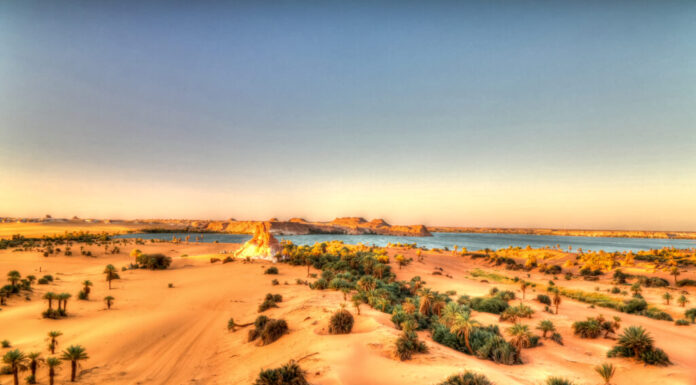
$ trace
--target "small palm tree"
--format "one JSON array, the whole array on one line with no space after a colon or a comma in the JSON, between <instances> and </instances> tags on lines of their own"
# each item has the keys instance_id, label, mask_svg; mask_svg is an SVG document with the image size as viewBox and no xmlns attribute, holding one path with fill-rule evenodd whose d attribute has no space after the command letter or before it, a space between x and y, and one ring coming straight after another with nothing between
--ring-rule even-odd
<instances>
[{"instance_id":1,"label":"small palm tree","mask_svg":"<svg viewBox=\"0 0 696 385\"><path fill-rule=\"evenodd\" d=\"M520 283L520 287L522 294L522 299L524 300L525 298L526 290L529 285L530 284L524 281L521 281Z\"/></svg>"},{"instance_id":2,"label":"small palm tree","mask_svg":"<svg viewBox=\"0 0 696 385\"><path fill-rule=\"evenodd\" d=\"M675 286L677 283L677 278L680 274L679 269L677 266L675 266L670 269L671 276L672 274L674 277Z\"/></svg>"},{"instance_id":3,"label":"small palm tree","mask_svg":"<svg viewBox=\"0 0 696 385\"><path fill-rule=\"evenodd\" d=\"M47 300L48 302L48 309L49 311L52 310L52 303L55 298L56 300L56 294L52 292L48 292L44 294L43 298Z\"/></svg>"},{"instance_id":4,"label":"small palm tree","mask_svg":"<svg viewBox=\"0 0 696 385\"><path fill-rule=\"evenodd\" d=\"M547 333L551 332L552 333L556 331L555 325L549 320L542 320L544 321L540 321L536 329L541 330L543 334L542 333L543 338L546 338L547 334Z\"/></svg>"},{"instance_id":5,"label":"small palm tree","mask_svg":"<svg viewBox=\"0 0 696 385\"><path fill-rule=\"evenodd\" d=\"M429 316L431 313L431 308L432 302L434 298L434 294L428 289L422 289L420 295L420 302L419 311L422 315Z\"/></svg>"},{"instance_id":6,"label":"small palm tree","mask_svg":"<svg viewBox=\"0 0 696 385\"><path fill-rule=\"evenodd\" d=\"M512 336L510 343L515 346L520 350L529 346L531 341L532 334L529 330L528 326L518 323L517 323L508 329L508 333Z\"/></svg>"},{"instance_id":7,"label":"small palm tree","mask_svg":"<svg viewBox=\"0 0 696 385\"><path fill-rule=\"evenodd\" d=\"M115 298L112 296L108 296L104 298L104 302L105 301L107 305L107 309L110 309L112 305Z\"/></svg>"},{"instance_id":8,"label":"small palm tree","mask_svg":"<svg viewBox=\"0 0 696 385\"><path fill-rule=\"evenodd\" d=\"M85 348L79 345L72 345L63 351L61 358L64 361L71 361L71 382L75 382L76 372L79 361L85 360L89 358L86 352Z\"/></svg>"},{"instance_id":9,"label":"small palm tree","mask_svg":"<svg viewBox=\"0 0 696 385\"><path fill-rule=\"evenodd\" d=\"M17 284L20 280L21 279L21 275L18 271L14 270L9 272L8 271L7 277L12 286L17 286Z\"/></svg>"},{"instance_id":10,"label":"small palm tree","mask_svg":"<svg viewBox=\"0 0 696 385\"><path fill-rule=\"evenodd\" d=\"M30 383L35 383L36 373L37 369L45 360L41 357L41 353L39 352L30 352L27 357L29 362L29 368L31 372L31 379L34 380Z\"/></svg>"},{"instance_id":11,"label":"small palm tree","mask_svg":"<svg viewBox=\"0 0 696 385\"><path fill-rule=\"evenodd\" d=\"M82 282L83 286L83 291L85 295L85 299L89 299L89 295L91 291L91 288L89 287L93 286L93 283L91 281L87 280L86 280Z\"/></svg>"},{"instance_id":12,"label":"small palm tree","mask_svg":"<svg viewBox=\"0 0 696 385\"><path fill-rule=\"evenodd\" d=\"M472 354L474 353L469 341L469 336L472 329L480 325L478 322L470 318L470 312L461 311L463 312L458 312L455 316L450 329L451 332L461 338L463 338L468 351Z\"/></svg>"},{"instance_id":13,"label":"small palm tree","mask_svg":"<svg viewBox=\"0 0 696 385\"><path fill-rule=\"evenodd\" d=\"M604 363L594 368L595 370L604 381L604 385L610 385L611 380L615 374L615 368L613 364L609 363Z\"/></svg>"},{"instance_id":14,"label":"small palm tree","mask_svg":"<svg viewBox=\"0 0 696 385\"><path fill-rule=\"evenodd\" d=\"M109 264L110 265L107 265L103 273L106 275L106 280L108 281L109 289L111 289L111 284L112 280L120 278L119 277L116 269L113 265Z\"/></svg>"},{"instance_id":15,"label":"small palm tree","mask_svg":"<svg viewBox=\"0 0 696 385\"><path fill-rule=\"evenodd\" d=\"M71 294L67 293L62 293L57 296L59 301L58 304L59 310L61 310L60 305L62 301L63 306L62 309L65 314L67 314L67 300L71 298Z\"/></svg>"},{"instance_id":16,"label":"small palm tree","mask_svg":"<svg viewBox=\"0 0 696 385\"><path fill-rule=\"evenodd\" d=\"M679 302L680 307L685 307L686 304L690 302L688 298L684 295L682 294L677 300L678 304Z\"/></svg>"},{"instance_id":17,"label":"small palm tree","mask_svg":"<svg viewBox=\"0 0 696 385\"><path fill-rule=\"evenodd\" d=\"M665 304L668 305L670 304L670 300L674 297L668 292L665 292L662 297L665 301Z\"/></svg>"},{"instance_id":18,"label":"small palm tree","mask_svg":"<svg viewBox=\"0 0 696 385\"><path fill-rule=\"evenodd\" d=\"M556 309L556 314L558 314L559 306L561 304L562 300L558 289L554 291L553 303Z\"/></svg>"},{"instance_id":19,"label":"small palm tree","mask_svg":"<svg viewBox=\"0 0 696 385\"><path fill-rule=\"evenodd\" d=\"M61 360L55 357L50 357L46 359L46 365L48 366L49 370L49 385L54 385L54 379L56 372L57 368L62 364Z\"/></svg>"},{"instance_id":20,"label":"small palm tree","mask_svg":"<svg viewBox=\"0 0 696 385\"><path fill-rule=\"evenodd\" d=\"M7 353L3 357L3 361L9 368L13 376L14 380L14 385L19 385L19 380L18 375L20 371L27 370L27 366L28 360L27 356L18 349L7 351Z\"/></svg>"},{"instance_id":21,"label":"small palm tree","mask_svg":"<svg viewBox=\"0 0 696 385\"><path fill-rule=\"evenodd\" d=\"M358 315L360 315L360 305L361 301L359 297L354 296L352 299L352 303Z\"/></svg>"},{"instance_id":22,"label":"small palm tree","mask_svg":"<svg viewBox=\"0 0 696 385\"><path fill-rule=\"evenodd\" d=\"M641 354L645 351L649 350L653 347L654 340L644 328L640 326L631 326L623 330L623 334L619 338L618 344L623 347L632 350L636 359L640 360Z\"/></svg>"},{"instance_id":23,"label":"small palm tree","mask_svg":"<svg viewBox=\"0 0 696 385\"><path fill-rule=\"evenodd\" d=\"M51 331L48 333L48 337L49 343L48 348L51 353L51 354L55 354L55 350L58 345L58 340L57 342L58 337L62 336L63 334L62 332L58 331Z\"/></svg>"}]
</instances>

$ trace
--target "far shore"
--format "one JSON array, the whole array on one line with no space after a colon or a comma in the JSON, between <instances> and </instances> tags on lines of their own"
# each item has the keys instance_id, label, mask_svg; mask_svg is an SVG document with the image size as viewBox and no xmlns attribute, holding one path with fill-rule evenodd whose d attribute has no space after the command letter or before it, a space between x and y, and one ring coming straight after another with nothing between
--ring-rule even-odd
<instances>
[{"instance_id":1,"label":"far shore","mask_svg":"<svg viewBox=\"0 0 696 385\"><path fill-rule=\"evenodd\" d=\"M66 231L73 232L107 233L111 235L116 235L141 232L145 233L170 232L198 233L239 234L251 234L252 227L248 225L259 221L242 221L246 226L237 226L237 231L219 230L210 225L219 222L198 220L158 220L136 221L114 220L61 220L28 219L24 220L0 223L0 239L10 238L14 235L20 235L26 237L37 237L63 235ZM659 231L637 230L606 230L531 228L456 227L450 226L429 226L426 230L433 233L478 233L544 235L549 236L569 236L623 238L680 239L696 239L696 231ZM294 232L291 228L273 233L281 235L322 234L348 234L341 231L324 231ZM396 235L419 236L406 233L381 233L378 235Z\"/></svg>"}]
</instances>

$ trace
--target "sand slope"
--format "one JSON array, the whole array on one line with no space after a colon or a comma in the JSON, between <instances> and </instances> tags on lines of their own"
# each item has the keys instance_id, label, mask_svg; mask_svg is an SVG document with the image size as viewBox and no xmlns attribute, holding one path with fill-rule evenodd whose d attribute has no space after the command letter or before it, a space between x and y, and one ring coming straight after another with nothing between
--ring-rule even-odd
<instances>
[{"instance_id":1,"label":"sand slope","mask_svg":"<svg viewBox=\"0 0 696 385\"><path fill-rule=\"evenodd\" d=\"M591 367L606 360L605 354L613 342L605 339L583 340L572 336L570 326L573 321L601 313L606 316L621 315L624 325L643 325L655 337L657 345L667 352L675 364L665 368L647 367L627 359L611 359L619 368L614 383L618 385L653 384L696 384L695 326L677 327L671 323L599 309L591 309L585 304L565 299L559 315L544 313L540 305L530 300L525 301L537 311L533 319L523 321L533 326L545 318L553 320L565 338L565 347L546 340L543 346L523 351L524 365L506 366L480 360L431 342L428 332L419 332L431 351L408 362L397 361L391 357L392 344L399 333L392 325L390 316L364 306L351 335L333 336L326 333L328 318L343 302L342 293L332 291L312 291L307 286L294 284L296 278L306 279L306 268L279 264L279 276L263 275L269 262L210 264L209 257L223 250L230 251L239 246L226 244L162 244L138 246L143 252L160 251L175 258L172 268L166 271L133 270L120 273L122 278L109 290L101 273L107 263L120 267L132 262L125 252L119 255L103 255L98 247L91 248L97 257L44 257L35 252L0 251L0 278L15 268L24 275L52 273L58 279L51 285L37 285L30 301L14 296L0 314L0 339L7 339L24 351L40 350L47 355L44 338L49 330L61 330L60 348L79 343L87 348L90 359L82 363L79 382L85 384L250 384L262 368L276 367L292 359L299 360L312 384L322 385L335 384L434 384L463 369L481 371L497 384L540 384L547 375L562 375L583 384L597 384L600 380ZM458 294L483 295L493 286L518 288L497 283L482 283L467 276L476 263L468 259L447 254L425 253L425 263L415 262L401 270L394 268L401 280L420 274L429 286L440 291L456 290ZM268 292L283 294L284 301L263 314L288 320L291 332L271 345L261 346L246 342L247 327L231 333L226 330L227 320L232 316L239 324L253 321L264 296ZM47 305L40 297L48 290L74 294L68 305L69 318L60 320L44 320L40 315ZM79 301L75 298L85 278L95 282L90 301ZM498 323L495 315L475 313L475 318L483 323ZM69 376L69 365L63 365L57 384L65 383ZM113 309L107 311L102 299L108 294L116 298ZM431 275L436 266L442 267L452 278ZM40 368L39 383L47 383L45 368ZM578 281L567 285L602 285ZM10 376L1 376L0 384L9 383ZM281 282L277 287L270 284L274 277ZM537 294L529 290L527 299ZM500 324L503 330L510 324Z\"/></svg>"}]
</instances>

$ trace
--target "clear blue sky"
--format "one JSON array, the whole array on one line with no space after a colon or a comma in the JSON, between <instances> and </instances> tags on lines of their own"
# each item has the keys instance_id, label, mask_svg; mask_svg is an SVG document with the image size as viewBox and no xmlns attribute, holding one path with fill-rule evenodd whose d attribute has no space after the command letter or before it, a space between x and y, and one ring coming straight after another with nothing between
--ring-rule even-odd
<instances>
[{"instance_id":1,"label":"clear blue sky","mask_svg":"<svg viewBox=\"0 0 696 385\"><path fill-rule=\"evenodd\" d=\"M0 184L0 215L26 215L138 217L253 218L303 216L318 220L346 214L388 218L392 222L464 225L696 229L696 1L406 2L281 2L277 4L205 2L45 1L4 1L0 3Z\"/></svg>"}]
</instances>

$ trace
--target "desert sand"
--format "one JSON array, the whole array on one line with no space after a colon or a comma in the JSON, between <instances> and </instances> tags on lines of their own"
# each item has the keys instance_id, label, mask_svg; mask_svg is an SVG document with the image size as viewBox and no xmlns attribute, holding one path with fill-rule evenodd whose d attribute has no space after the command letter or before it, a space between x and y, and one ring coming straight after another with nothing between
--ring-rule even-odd
<instances>
[{"instance_id":1,"label":"desert sand","mask_svg":"<svg viewBox=\"0 0 696 385\"><path fill-rule=\"evenodd\" d=\"M606 360L617 366L615 385L658 384L696 384L696 325L677 327L673 322L661 321L602 308L590 309L587 304L564 298L559 315L545 313L542 305L531 299L537 295L530 287L525 302L537 311L532 318L521 321L533 329L541 319L551 319L564 337L564 347L545 339L543 346L522 350L523 365L506 366L475 358L433 342L427 331L418 332L431 351L404 363L392 357L393 344L399 334L386 314L362 305L360 316L349 306L356 319L352 334L332 335L327 333L328 318L344 303L342 292L329 290L319 291L295 283L295 279L307 279L307 268L278 263L279 275L264 275L264 270L274 264L266 261L210 263L210 257L224 258L241 246L237 244L175 243L166 242L136 246L144 252L161 252L173 258L172 267L162 271L134 270L122 271L110 291L102 273L106 264L120 268L134 261L127 253L136 245L123 246L120 254L105 254L102 247L87 247L95 256L44 256L37 252L16 252L0 249L0 277L4 278L10 270L19 270L22 276L51 274L57 279L49 285L34 285L34 291L28 298L13 296L0 313L0 337L25 352L40 351L48 357L45 338L50 330L62 330L59 350L73 344L81 344L91 357L81 364L77 381L82 384L251 384L261 369L277 367L294 358L308 373L309 383L318 385L401 384L436 384L453 374L466 370L484 373L494 384L519 385L541 384L549 375L559 375L583 384L599 384L600 380L592 368ZM457 294L482 295L494 287L520 291L517 285L482 281L469 275L474 268L494 270L482 262L448 252L423 252L423 262L416 261L415 250L391 248L389 254L401 253L414 258L414 262L400 269L391 257L392 267L400 280L420 275L429 287L440 291L455 290ZM657 345L667 352L674 364L666 367L647 366L630 359L604 357L615 341L608 339L581 339L572 335L571 323L598 314L622 317L622 327L641 324L654 336ZM287 319L291 332L266 347L247 342L247 327L231 332L227 330L227 320L232 316L238 324L252 322L266 293L280 293L284 299L278 306L263 313L271 317ZM42 319L41 312L47 307L42 295L49 291L73 294L67 306L70 317L58 320ZM563 281L564 287L576 287L591 291L596 287L611 287L608 282ZM76 299L82 281L87 279L94 283L89 301ZM498 316L473 311L474 318L483 324L499 324ZM69 365L64 363L57 377L57 384L69 383ZM660 289L643 289L647 300L659 303ZM46 367L41 367L37 378L40 383L48 383ZM108 295L116 297L112 310L107 310L103 298ZM543 282L549 277L533 272L529 280ZM665 308L675 315L683 314L683 308L673 305ZM11 384L11 376L1 376L0 384ZM443 275L432 275L436 268L443 268ZM526 272L504 272L511 276L524 274L526 280ZM275 287L270 281L275 278L281 283ZM501 329L509 327L511 323L500 323Z\"/></svg>"}]
</instances>

